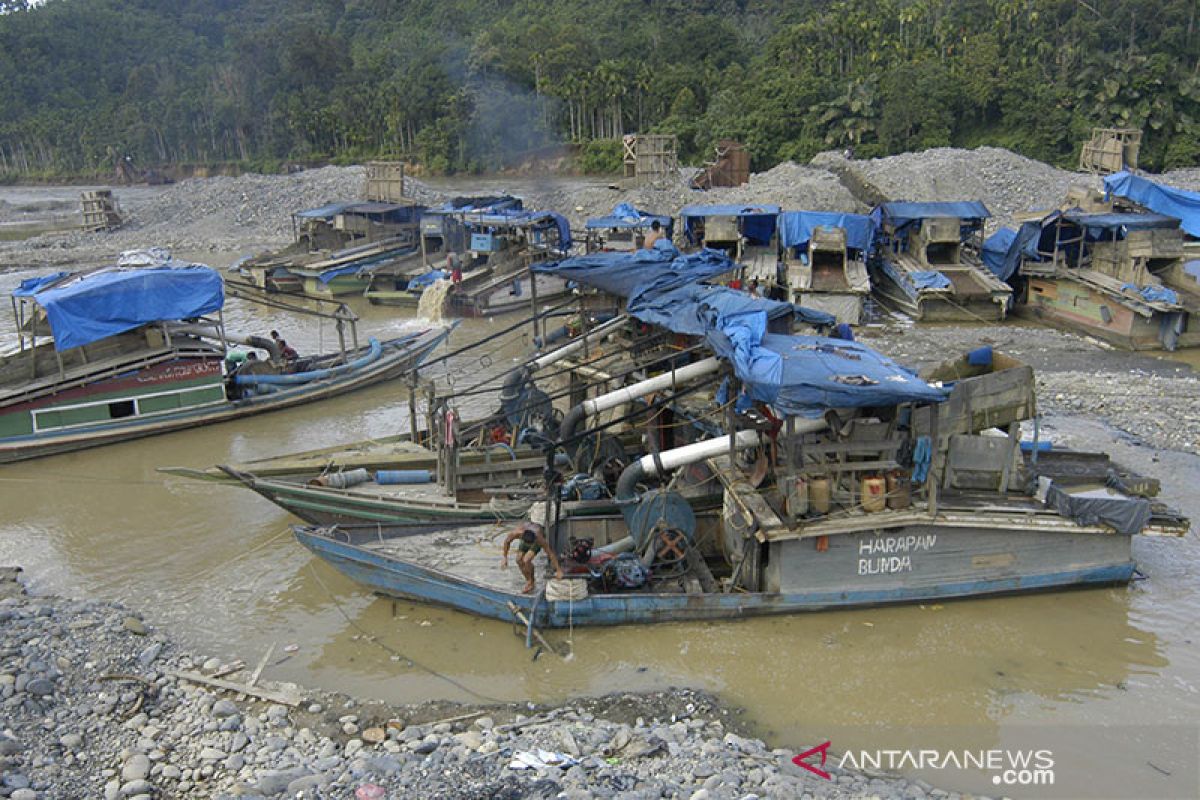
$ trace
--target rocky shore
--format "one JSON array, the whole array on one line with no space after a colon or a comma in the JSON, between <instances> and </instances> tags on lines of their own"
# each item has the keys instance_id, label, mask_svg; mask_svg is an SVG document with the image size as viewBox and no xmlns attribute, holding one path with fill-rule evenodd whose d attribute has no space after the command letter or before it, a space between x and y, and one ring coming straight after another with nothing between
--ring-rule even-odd
<instances>
[{"instance_id":1,"label":"rocky shore","mask_svg":"<svg viewBox=\"0 0 1200 800\"><path fill-rule=\"evenodd\" d=\"M167 636L117 604L27 594L14 567L0 570L0 795L13 800L203 798L572 798L689 798L693 800L824 797L935 798L960 796L897 777L844 771L828 760L829 781L791 764L792 753L739 734L738 715L707 694L686 690L640 695L622 694L577 701L555 708L516 704L478 707L431 704L405 708L257 680L251 689L287 704L212 687L211 680L248 684L255 670L185 653Z\"/></svg>"}]
</instances>

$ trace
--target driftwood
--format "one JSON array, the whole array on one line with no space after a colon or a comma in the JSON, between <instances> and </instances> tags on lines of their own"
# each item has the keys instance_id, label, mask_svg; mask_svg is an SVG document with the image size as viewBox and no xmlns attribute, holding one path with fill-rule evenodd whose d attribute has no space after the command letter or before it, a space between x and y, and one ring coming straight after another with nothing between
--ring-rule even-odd
<instances>
[{"instance_id":1,"label":"driftwood","mask_svg":"<svg viewBox=\"0 0 1200 800\"><path fill-rule=\"evenodd\" d=\"M175 678L232 692L242 693L260 699L293 707L298 706L302 699L294 694L265 689L246 684L209 677L195 672L179 671L169 671L168 674Z\"/></svg>"}]
</instances>

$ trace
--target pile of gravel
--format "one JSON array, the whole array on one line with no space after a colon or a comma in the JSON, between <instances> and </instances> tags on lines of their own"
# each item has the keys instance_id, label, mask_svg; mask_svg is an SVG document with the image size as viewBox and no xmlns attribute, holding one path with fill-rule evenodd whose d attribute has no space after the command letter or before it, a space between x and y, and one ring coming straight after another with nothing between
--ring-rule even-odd
<instances>
[{"instance_id":1,"label":"pile of gravel","mask_svg":"<svg viewBox=\"0 0 1200 800\"><path fill-rule=\"evenodd\" d=\"M1075 185L1102 188L1099 179L1092 175L1063 170L1001 148L982 147L975 149L939 148L869 160L842 161L843 166L891 200L933 201L981 200L993 214L989 229L1013 223L1013 215L1024 211L1056 208L1065 200L1068 189ZM814 163L828 164L831 156L823 153Z\"/></svg>"},{"instance_id":2,"label":"pile of gravel","mask_svg":"<svg viewBox=\"0 0 1200 800\"><path fill-rule=\"evenodd\" d=\"M623 189L615 185L557 189L526 194L526 207L556 210L565 215L574 227L582 227L588 218L607 215L616 204L625 202L652 213L676 216L684 206L693 204L778 205L787 210L865 211L866 207L856 200L835 174L823 168L785 162L765 172L753 174L747 184L733 188L717 188L706 191L691 189L690 182L697 170L691 169L682 170L674 178L650 185Z\"/></svg>"},{"instance_id":3,"label":"pile of gravel","mask_svg":"<svg viewBox=\"0 0 1200 800\"><path fill-rule=\"evenodd\" d=\"M791 751L775 750L729 730L730 712L708 695L686 690L582 700L560 708L507 705L470 710L446 705L399 707L310 691L296 707L214 692L174 674L180 669L245 682L246 672L231 672L219 659L198 659L181 652L171 640L116 604L27 595L10 569L0 574L0 700L4 712L0 742L0 796L21 800L73 797L143 800L158 798L316 798L320 797L457 798L530 797L580 799L618 797L717 799L800 796L913 798L950 796L918 781L844 771L828 762L833 781L824 781L791 763Z\"/></svg>"}]
</instances>

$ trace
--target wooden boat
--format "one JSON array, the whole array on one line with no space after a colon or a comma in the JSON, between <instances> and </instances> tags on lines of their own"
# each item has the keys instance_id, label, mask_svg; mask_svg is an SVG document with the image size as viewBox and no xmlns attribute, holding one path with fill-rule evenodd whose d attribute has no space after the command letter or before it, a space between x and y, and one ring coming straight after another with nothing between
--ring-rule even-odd
<instances>
[{"instance_id":1,"label":"wooden boat","mask_svg":"<svg viewBox=\"0 0 1200 800\"><path fill-rule=\"evenodd\" d=\"M990 214L980 202L924 203L882 203L872 213L877 232L877 249L870 266L872 290L886 302L920 321L1000 321L1005 318L1013 291L983 266L977 254L981 251L983 222Z\"/></svg>"},{"instance_id":2,"label":"wooden boat","mask_svg":"<svg viewBox=\"0 0 1200 800\"><path fill-rule=\"evenodd\" d=\"M418 235L422 206L411 203L372 202L335 203L293 214L294 243L280 251L240 262L234 268L249 284L267 292L299 292L315 298L326 299L348 295L360 295L378 277L414 274L423 270Z\"/></svg>"},{"instance_id":3,"label":"wooden boat","mask_svg":"<svg viewBox=\"0 0 1200 800\"><path fill-rule=\"evenodd\" d=\"M1009 243L1002 260L1004 272L1010 272L1024 290L1018 313L1058 327L1080 331L1129 350L1167 349L1200 345L1200 295L1165 285L1164 277L1176 279L1182 270L1183 254L1182 232L1177 219L1150 213L1085 212L1072 208L1023 223L1018 233L1008 233Z\"/></svg>"},{"instance_id":4,"label":"wooden boat","mask_svg":"<svg viewBox=\"0 0 1200 800\"><path fill-rule=\"evenodd\" d=\"M208 424L329 398L400 376L417 367L449 334L448 328L428 329L390 340L347 345L337 352L288 361L273 340L227 332L220 315L225 289L218 273L202 265L168 265L139 268L104 268L74 275L56 275L24 282L13 296L20 339L19 350L0 359L0 462L17 461ZM235 363L230 344L238 341L269 356Z\"/></svg>"},{"instance_id":5,"label":"wooden boat","mask_svg":"<svg viewBox=\"0 0 1200 800\"><path fill-rule=\"evenodd\" d=\"M867 268L867 258L872 248L873 229L870 219L866 215L800 211L780 213L780 238L789 300L799 305L832 314L838 323L858 325L865 319L865 304L872 288Z\"/></svg>"},{"instance_id":6,"label":"wooden boat","mask_svg":"<svg viewBox=\"0 0 1200 800\"><path fill-rule=\"evenodd\" d=\"M778 283L779 244L777 223L781 208L775 205L688 205L681 209L680 216L683 237L688 247L716 249L726 254L741 267L735 278L744 289L755 283L765 297Z\"/></svg>"},{"instance_id":7,"label":"wooden boat","mask_svg":"<svg viewBox=\"0 0 1200 800\"><path fill-rule=\"evenodd\" d=\"M293 527L298 542L351 578L379 592L511 622L519 612L536 626L555 627L722 619L901 603L928 602L1125 583L1133 577L1132 535L1184 536L1189 521L1138 493L1153 493L1153 483L1131 480L1117 490L1105 485L1113 467L1103 455L1041 454L1046 468L1031 454L1024 458L1011 437L978 435L978 428L1028 413L1027 367L1000 358L994 370L973 367L965 360L942 373L957 375L955 403L908 406L911 431L839 408L835 431L827 419L790 421L773 442L781 457L772 479L760 484L729 452L756 449L770 440L751 429L634 461L618 483L623 515L559 516L549 537L566 566L563 580L546 576L537 595L523 594L523 577L499 564L500 546L511 526L491 524L437 531L428 525ZM710 464L726 490L721 514L692 513L670 492L654 491L626 499L629 488L700 460ZM905 440L913 434L934 440L927 477L919 491L896 490L867 499L863 476L898 467ZM580 563L569 556L583 539L591 540L589 557ZM1017 488L1035 479L1041 490L1032 496ZM626 588L631 571L642 585Z\"/></svg>"},{"instance_id":8,"label":"wooden boat","mask_svg":"<svg viewBox=\"0 0 1200 800\"><path fill-rule=\"evenodd\" d=\"M704 377L726 372L745 408L740 415L729 401L718 434L642 456L624 468L612 489L618 515L555 513L560 498L548 491L547 510L532 515L566 565L567 577L547 579L537 597L522 594L523 581L498 564L498 544L505 531L493 525L437 533L426 526L296 528L297 539L319 557L374 590L506 620L523 615L538 626L596 625L725 618L893 603L931 601L1124 582L1135 572L1130 541L1133 535L1183 536L1190 522L1150 499L1151 482L1115 480L1107 461L1049 459L1051 470L1039 465L1037 441L1028 460L1022 458L1019 423L1037 416L1031 368L983 347L920 378L869 348L850 340L769 333L765 300L756 314L704 315L714 356L683 365L664 381L654 378L577 404L562 420L559 444L565 448L587 437L589 421L639 392L665 392L670 397L708 385ZM627 293L657 307L664 297L685 304L673 276L718 274L719 265L682 262L668 265ZM677 487L701 464L723 489L721 514L699 513ZM597 288L615 288L613 275L590 256L561 266ZM693 331L706 302L654 317L671 331ZM1078 470L1092 463L1092 483L1081 485Z\"/></svg>"}]
</instances>

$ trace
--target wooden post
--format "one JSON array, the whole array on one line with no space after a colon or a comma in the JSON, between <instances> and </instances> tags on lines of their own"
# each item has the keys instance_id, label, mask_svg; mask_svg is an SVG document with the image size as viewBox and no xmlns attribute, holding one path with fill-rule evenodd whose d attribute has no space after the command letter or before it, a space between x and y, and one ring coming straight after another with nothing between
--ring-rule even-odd
<instances>
[{"instance_id":1,"label":"wooden post","mask_svg":"<svg viewBox=\"0 0 1200 800\"><path fill-rule=\"evenodd\" d=\"M418 383L417 369L414 367L409 373L409 419L410 425L409 438L411 442L417 443L417 421L416 398Z\"/></svg>"},{"instance_id":2,"label":"wooden post","mask_svg":"<svg viewBox=\"0 0 1200 800\"><path fill-rule=\"evenodd\" d=\"M526 267L530 278L531 307L533 334L535 341L541 338L540 330L545 329L539 323L539 310L536 277L532 270L532 265L531 263Z\"/></svg>"},{"instance_id":3,"label":"wooden post","mask_svg":"<svg viewBox=\"0 0 1200 800\"><path fill-rule=\"evenodd\" d=\"M940 452L939 433L939 406L932 403L929 407L930 411L930 427L931 449L929 472L926 477L926 487L928 495L928 509L931 517L937 517L937 500L939 477L937 473L938 456Z\"/></svg>"}]
</instances>

